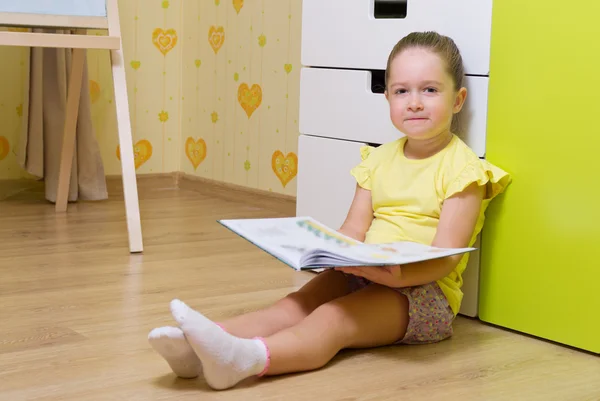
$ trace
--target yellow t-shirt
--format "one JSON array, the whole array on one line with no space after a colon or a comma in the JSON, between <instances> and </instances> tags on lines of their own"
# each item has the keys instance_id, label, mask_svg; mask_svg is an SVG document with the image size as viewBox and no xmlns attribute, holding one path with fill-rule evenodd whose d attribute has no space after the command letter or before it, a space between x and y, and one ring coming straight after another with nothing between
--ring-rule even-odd
<instances>
[{"instance_id":1,"label":"yellow t-shirt","mask_svg":"<svg viewBox=\"0 0 600 401\"><path fill-rule=\"evenodd\" d=\"M431 245L435 236L444 200L455 194L460 192L474 182L486 186L487 190L473 236L469 246L472 246L484 223L484 214L489 202L509 185L511 179L508 174L485 160L481 159L458 137L454 134L452 140L443 150L426 159L407 159L404 154L405 137L376 147L365 146L361 148L362 162L350 171L362 188L371 191L374 219L366 235L365 243L386 243L400 241L410 241ZM459 311L463 296L461 289L463 283L462 276L468 261L469 254L465 254L455 269L447 276L437 282L446 296L451 307L456 315Z\"/></svg>"}]
</instances>

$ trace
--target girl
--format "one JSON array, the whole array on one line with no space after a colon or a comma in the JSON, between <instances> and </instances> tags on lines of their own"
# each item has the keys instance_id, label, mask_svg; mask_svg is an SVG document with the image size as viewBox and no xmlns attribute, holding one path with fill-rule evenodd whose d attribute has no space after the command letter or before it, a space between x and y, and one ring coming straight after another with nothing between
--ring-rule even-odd
<instances>
[{"instance_id":1,"label":"girl","mask_svg":"<svg viewBox=\"0 0 600 401\"><path fill-rule=\"evenodd\" d=\"M441 341L452 335L452 323L460 308L462 277L469 254L465 254L436 260L387 268L371 267L340 268L322 272L298 291L290 294L270 307L216 324L178 300L171 301L171 312L179 327L155 328L149 335L149 340L156 351L162 355L177 375L189 378L202 374L213 389L227 389L249 376L275 375L317 369L328 363L341 349L371 347L395 344L423 344ZM377 148L367 147L362 148L362 162L350 171L357 181L356 192L347 217L339 232L367 243L413 241L448 248L472 246L483 225L485 211L490 201L511 183L508 174L478 157L451 129L453 118L463 106L468 91L462 86L463 68L461 55L452 39L433 32L411 33L398 42L389 55L386 71L385 96L389 103L392 123L406 136Z\"/></svg>"}]
</instances>

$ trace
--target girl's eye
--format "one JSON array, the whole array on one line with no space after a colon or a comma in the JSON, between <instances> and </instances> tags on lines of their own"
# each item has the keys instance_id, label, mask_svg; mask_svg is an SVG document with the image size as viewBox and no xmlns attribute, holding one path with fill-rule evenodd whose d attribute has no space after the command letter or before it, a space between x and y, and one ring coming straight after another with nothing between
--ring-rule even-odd
<instances>
[{"instance_id":1,"label":"girl's eye","mask_svg":"<svg viewBox=\"0 0 600 401\"><path fill-rule=\"evenodd\" d=\"M394 93L399 94L403 94L407 92L405 89L399 89Z\"/></svg>"},{"instance_id":2,"label":"girl's eye","mask_svg":"<svg viewBox=\"0 0 600 401\"><path fill-rule=\"evenodd\" d=\"M430 87L425 89L428 93L433 93L437 92L437 89L435 88Z\"/></svg>"}]
</instances>

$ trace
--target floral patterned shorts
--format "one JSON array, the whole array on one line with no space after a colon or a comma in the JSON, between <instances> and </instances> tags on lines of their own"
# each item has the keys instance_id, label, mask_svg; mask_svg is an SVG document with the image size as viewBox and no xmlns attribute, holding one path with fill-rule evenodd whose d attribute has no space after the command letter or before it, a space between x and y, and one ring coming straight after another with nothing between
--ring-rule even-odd
<instances>
[{"instance_id":1,"label":"floral patterned shorts","mask_svg":"<svg viewBox=\"0 0 600 401\"><path fill-rule=\"evenodd\" d=\"M420 286L394 289L408 298L409 304L409 322L405 336L396 342L396 344L425 344L438 342L453 336L453 329L452 324L454 320L455 316L444 294L436 282ZM348 275L352 293L369 285L370 281L361 277Z\"/></svg>"}]
</instances>

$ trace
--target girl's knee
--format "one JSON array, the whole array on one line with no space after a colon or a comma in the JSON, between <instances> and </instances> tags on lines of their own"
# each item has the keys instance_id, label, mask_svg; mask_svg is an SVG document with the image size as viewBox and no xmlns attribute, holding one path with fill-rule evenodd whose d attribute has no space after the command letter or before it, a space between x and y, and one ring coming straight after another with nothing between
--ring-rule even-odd
<instances>
[{"instance_id":1,"label":"girl's knee","mask_svg":"<svg viewBox=\"0 0 600 401\"><path fill-rule=\"evenodd\" d=\"M278 306L288 315L291 317L304 317L311 313L317 306L313 306L310 300L302 293L297 291L289 294L283 298L278 302Z\"/></svg>"},{"instance_id":2,"label":"girl's knee","mask_svg":"<svg viewBox=\"0 0 600 401\"><path fill-rule=\"evenodd\" d=\"M316 309L314 313L320 317L320 319L326 322L332 326L340 327L341 326L347 326L347 330L351 329L352 323L351 317L348 312L338 300L334 300L320 306Z\"/></svg>"}]
</instances>

